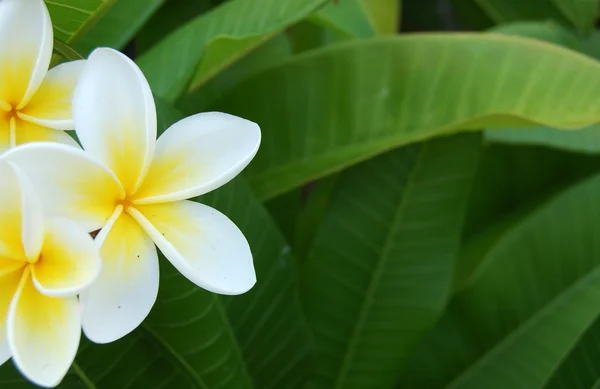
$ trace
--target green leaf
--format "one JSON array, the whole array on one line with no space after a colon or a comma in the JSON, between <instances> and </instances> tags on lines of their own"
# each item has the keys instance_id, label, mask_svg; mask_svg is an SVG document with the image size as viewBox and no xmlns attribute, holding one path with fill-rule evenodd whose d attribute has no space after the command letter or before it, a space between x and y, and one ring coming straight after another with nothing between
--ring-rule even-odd
<instances>
[{"instance_id":1,"label":"green leaf","mask_svg":"<svg viewBox=\"0 0 600 389\"><path fill-rule=\"evenodd\" d=\"M401 10L401 0L363 0L363 3L369 13L373 26L378 34L395 34L399 28L399 22Z\"/></svg>"},{"instance_id":2,"label":"green leaf","mask_svg":"<svg viewBox=\"0 0 600 389\"><path fill-rule=\"evenodd\" d=\"M513 144L539 145L586 153L600 153L600 125L595 124L577 131L562 131L545 127L533 128L526 131L522 128L510 128L485 132L486 141ZM596 33L587 38L581 38L569 30L553 22L538 23L533 21L525 23L517 23L501 26L491 31L505 34L527 36L564 46L591 56L600 60L600 53L597 48L600 34Z\"/></svg>"},{"instance_id":3,"label":"green leaf","mask_svg":"<svg viewBox=\"0 0 600 389\"><path fill-rule=\"evenodd\" d=\"M334 192L339 174L335 174L311 183L302 188L294 190L271 200L265 204L282 232L290 243L295 258L299 264L303 263L307 256L319 228L329 208L333 192Z\"/></svg>"},{"instance_id":4,"label":"green leaf","mask_svg":"<svg viewBox=\"0 0 600 389\"><path fill-rule=\"evenodd\" d=\"M572 51L530 39L489 34L412 34L406 36L351 42L296 57L247 80L214 108L256 121L261 126L263 137L261 149L246 173L259 198L267 199L393 148L439 135L466 129L534 125L548 125L564 128L576 128L600 121L600 100L596 97L600 86L600 63Z\"/></svg>"},{"instance_id":5,"label":"green leaf","mask_svg":"<svg viewBox=\"0 0 600 389\"><path fill-rule=\"evenodd\" d=\"M406 368L398 387L407 388L484 388L488 389L523 388L531 389L542 388L557 367L600 313L600 256L600 241L596 238L600 220L597 198L600 191L600 176L597 175L560 193L523 220L512 226L489 247L469 285L454 298L446 314L435 329L430 333Z\"/></svg>"},{"instance_id":6,"label":"green leaf","mask_svg":"<svg viewBox=\"0 0 600 389\"><path fill-rule=\"evenodd\" d=\"M168 387L178 388L225 389L258 388L265 389L296 388L303 382L309 362L310 341L296 291L296 281L292 272L294 262L288 245L265 209L255 198L243 178L239 177L227 185L202 197L198 201L212 206L229 216L245 235L252 249L258 281L252 290L241 296L216 296L187 281L167 260L161 259L161 279L158 299L150 315L135 332L109 345L94 345L84 341L73 367L61 387L66 388L153 388ZM31 387L14 370L8 362L0 368L0 387L8 389ZM170 107L159 100L157 105L162 129L181 116Z\"/></svg>"},{"instance_id":7,"label":"green leaf","mask_svg":"<svg viewBox=\"0 0 600 389\"><path fill-rule=\"evenodd\" d=\"M282 32L274 37L251 52L214 77L210 79L200 88L191 92L178 104L178 108L189 114L208 111L213 109L214 104L244 80L263 71L267 68L291 56L292 52L290 42L286 34Z\"/></svg>"},{"instance_id":8,"label":"green leaf","mask_svg":"<svg viewBox=\"0 0 600 389\"><path fill-rule=\"evenodd\" d=\"M510 0L453 0L460 9L460 14L467 17L467 23L477 25L477 19L481 17L479 13L483 12L490 20L497 24L517 21L532 20L543 20L552 19L564 24L573 26L583 32L591 32L593 28L597 11L597 2L593 0L540 0L532 1Z\"/></svg>"},{"instance_id":9,"label":"green leaf","mask_svg":"<svg viewBox=\"0 0 600 389\"><path fill-rule=\"evenodd\" d=\"M349 37L356 38L370 38L375 36L376 32L364 3L364 0L347 0L339 3L331 2L310 17L310 20L336 30Z\"/></svg>"},{"instance_id":10,"label":"green leaf","mask_svg":"<svg viewBox=\"0 0 600 389\"><path fill-rule=\"evenodd\" d=\"M597 318L594 324L590 326L582 337L577 346L573 348L567 357L556 370L554 375L544 387L544 389L598 389L600 381L600 366L597 362L600 358L600 318Z\"/></svg>"},{"instance_id":11,"label":"green leaf","mask_svg":"<svg viewBox=\"0 0 600 389\"><path fill-rule=\"evenodd\" d=\"M55 38L70 45L75 44L118 0L44 0L48 8L52 20Z\"/></svg>"},{"instance_id":12,"label":"green leaf","mask_svg":"<svg viewBox=\"0 0 600 389\"><path fill-rule=\"evenodd\" d=\"M122 49L132 39L135 34L161 5L166 1L164 0L120 0L115 3L96 24L92 26L89 30L77 43L75 47L78 51L86 56L96 47L110 47L116 49Z\"/></svg>"},{"instance_id":13,"label":"green leaf","mask_svg":"<svg viewBox=\"0 0 600 389\"><path fill-rule=\"evenodd\" d=\"M232 0L207 13L200 16L176 30L139 58L138 62L148 79L154 93L172 102L182 94L192 79L208 46L222 44L221 40L242 40L268 36L303 18L327 1L324 0Z\"/></svg>"},{"instance_id":14,"label":"green leaf","mask_svg":"<svg viewBox=\"0 0 600 389\"><path fill-rule=\"evenodd\" d=\"M302 298L317 344L317 360L313 388L391 388L397 379L399 366L422 336L435 322L442 313L450 292L454 260L458 252L466 200L476 168L481 137L477 134L463 134L409 146L387 153L341 173L330 207L315 242L302 276Z\"/></svg>"},{"instance_id":15,"label":"green leaf","mask_svg":"<svg viewBox=\"0 0 600 389\"><path fill-rule=\"evenodd\" d=\"M600 171L600 157L585 155L541 147L512 146L497 144L492 144L486 147L479 164L475 181L471 194L463 236L463 244L455 273L455 291L464 288L481 263L490 247L511 227L559 192L572 185Z\"/></svg>"}]
</instances>

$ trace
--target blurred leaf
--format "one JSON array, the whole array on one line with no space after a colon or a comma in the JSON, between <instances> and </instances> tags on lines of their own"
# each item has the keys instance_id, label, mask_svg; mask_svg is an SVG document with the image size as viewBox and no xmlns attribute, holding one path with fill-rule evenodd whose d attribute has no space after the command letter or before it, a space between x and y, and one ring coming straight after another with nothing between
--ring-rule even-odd
<instances>
[{"instance_id":1,"label":"blurred leaf","mask_svg":"<svg viewBox=\"0 0 600 389\"><path fill-rule=\"evenodd\" d=\"M363 3L369 14L376 32L379 34L394 34L398 31L401 8L401 0L363 0Z\"/></svg>"},{"instance_id":2,"label":"blurred leaf","mask_svg":"<svg viewBox=\"0 0 600 389\"><path fill-rule=\"evenodd\" d=\"M529 39L489 34L413 34L405 36L358 41L295 57L248 80L235 89L215 108L258 122L262 128L263 140L261 149L246 173L259 198L267 199L393 148L442 134L468 129L546 124L566 128L579 127L600 121L600 100L596 96L600 86L600 63L571 51Z\"/></svg>"},{"instance_id":3,"label":"blurred leaf","mask_svg":"<svg viewBox=\"0 0 600 389\"><path fill-rule=\"evenodd\" d=\"M70 45L76 43L118 0L44 0L47 6L52 20L55 38Z\"/></svg>"},{"instance_id":4,"label":"blurred leaf","mask_svg":"<svg viewBox=\"0 0 600 389\"><path fill-rule=\"evenodd\" d=\"M391 388L398 377L398 367L422 336L435 322L442 313L450 291L454 261L459 249L461 228L467 197L476 167L481 136L477 134L464 134L413 145L387 153L341 173L328 213L317 237L302 276L302 298L317 344L317 369L312 388Z\"/></svg>"},{"instance_id":5,"label":"blurred leaf","mask_svg":"<svg viewBox=\"0 0 600 389\"><path fill-rule=\"evenodd\" d=\"M339 174L335 174L311 183L302 188L288 192L269 201L265 204L289 243L292 249L294 256L298 263L303 263L307 256L319 228L329 208L332 196L336 186Z\"/></svg>"},{"instance_id":6,"label":"blurred leaf","mask_svg":"<svg viewBox=\"0 0 600 389\"><path fill-rule=\"evenodd\" d=\"M187 113L191 114L214 109L214 103L220 99L229 92L242 81L284 60L292 55L292 51L287 34L282 32L257 48L208 81L198 89L183 98L178 107Z\"/></svg>"},{"instance_id":7,"label":"blurred leaf","mask_svg":"<svg viewBox=\"0 0 600 389\"><path fill-rule=\"evenodd\" d=\"M493 142L515 144L540 145L587 153L600 153L600 125L595 124L577 131L562 131L546 127L532 128L526 131L522 128L510 128L485 132L486 139ZM597 45L600 34L596 33L587 38L581 38L567 29L553 22L526 22L500 26L492 30L493 32L511 35L518 35L531 37L570 48L591 56L600 60L600 53Z\"/></svg>"},{"instance_id":8,"label":"blurred leaf","mask_svg":"<svg viewBox=\"0 0 600 389\"><path fill-rule=\"evenodd\" d=\"M223 44L222 40L244 40L273 34L306 16L323 4L327 0L231 0L179 28L141 56L137 61L148 79L154 93L170 102L175 101L185 90L192 79L208 46Z\"/></svg>"},{"instance_id":9,"label":"blurred leaf","mask_svg":"<svg viewBox=\"0 0 600 389\"><path fill-rule=\"evenodd\" d=\"M491 21L497 24L518 21L546 20L551 19L566 25L575 26L580 32L592 32L597 12L597 0L539 0L533 1L511 0L453 0L463 20L472 27L489 27L489 25L481 24L482 17L481 13L485 14Z\"/></svg>"},{"instance_id":10,"label":"blurred leaf","mask_svg":"<svg viewBox=\"0 0 600 389\"><path fill-rule=\"evenodd\" d=\"M219 296L208 292L186 280L167 260L161 259L161 279L158 299L150 315L135 332L110 345L97 345L84 341L74 366L60 388L94 387L103 388L235 388L286 389L299 387L306 375L310 342L296 292L296 281L292 272L293 262L289 247L266 211L256 199L241 177L198 200L214 207L230 217L247 238L253 253L258 282L252 290L241 296ZM7 362L0 370L0 386L4 389L30 387ZM158 102L159 122L163 129L181 115L165 104Z\"/></svg>"},{"instance_id":11,"label":"blurred leaf","mask_svg":"<svg viewBox=\"0 0 600 389\"><path fill-rule=\"evenodd\" d=\"M522 221L512 226L490 246L466 288L454 298L446 314L435 329L429 334L408 366L399 384L400 388L484 388L489 389L524 388L531 389L542 388L557 367L600 313L600 256L600 241L596 238L600 220L597 197L600 192L600 176L595 176L558 194Z\"/></svg>"},{"instance_id":12,"label":"blurred leaf","mask_svg":"<svg viewBox=\"0 0 600 389\"><path fill-rule=\"evenodd\" d=\"M217 5L218 0L196 0L192 1L186 0L167 0L160 8L148 21L136 36L136 48L140 54L145 52L171 33L188 22Z\"/></svg>"},{"instance_id":13,"label":"blurred leaf","mask_svg":"<svg viewBox=\"0 0 600 389\"><path fill-rule=\"evenodd\" d=\"M517 222L562 190L600 171L600 157L592 156L541 147L490 144L485 148L479 164L476 177L470 197L465 227L463 231L463 245L457 264L455 279L455 290L462 289L477 268L492 244Z\"/></svg>"},{"instance_id":14,"label":"blurred leaf","mask_svg":"<svg viewBox=\"0 0 600 389\"><path fill-rule=\"evenodd\" d=\"M77 43L75 48L86 57L95 47L109 47L117 49L122 49L132 38L135 34L153 14L166 0L120 0L115 2L113 6L106 13Z\"/></svg>"},{"instance_id":15,"label":"blurred leaf","mask_svg":"<svg viewBox=\"0 0 600 389\"><path fill-rule=\"evenodd\" d=\"M554 21L553 20L538 22L516 22L504 24L495 27L488 30L490 32L514 36L521 36L533 38L559 45L578 51L581 45L582 39L573 31Z\"/></svg>"},{"instance_id":16,"label":"blurred leaf","mask_svg":"<svg viewBox=\"0 0 600 389\"><path fill-rule=\"evenodd\" d=\"M349 37L358 38L369 38L376 35L375 27L373 25L363 0L345 0L341 2L330 2L324 7L310 17L310 20L336 30Z\"/></svg>"},{"instance_id":17,"label":"blurred leaf","mask_svg":"<svg viewBox=\"0 0 600 389\"><path fill-rule=\"evenodd\" d=\"M571 350L568 356L560 365L553 376L544 387L546 389L598 389L600 381L600 364L597 363L600 359L600 318L597 318L594 324L589 327L575 348Z\"/></svg>"},{"instance_id":18,"label":"blurred leaf","mask_svg":"<svg viewBox=\"0 0 600 389\"><path fill-rule=\"evenodd\" d=\"M505 215L509 215L523 207L536 202L600 171L600 157L580 154L537 146L520 146L497 144L490 144L486 147L481 159L469 203L469 210L464 233L466 239L473 237L495 223Z\"/></svg>"}]
</instances>

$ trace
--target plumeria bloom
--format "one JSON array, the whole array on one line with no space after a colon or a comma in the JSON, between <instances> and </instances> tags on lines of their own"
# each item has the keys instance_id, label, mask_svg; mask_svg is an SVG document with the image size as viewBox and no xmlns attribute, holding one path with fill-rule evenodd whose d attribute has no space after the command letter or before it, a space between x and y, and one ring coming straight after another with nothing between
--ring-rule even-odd
<instances>
[{"instance_id":1,"label":"plumeria bloom","mask_svg":"<svg viewBox=\"0 0 600 389\"><path fill-rule=\"evenodd\" d=\"M102 228L95 240L102 245L103 271L97 282L79 297L83 304L83 329L87 337L98 343L111 342L127 334L139 325L148 314L157 297L159 278L158 258L154 243L175 267L192 282L210 291L223 294L240 294L250 289L256 281L251 252L243 234L228 218L216 210L188 199L208 192L228 182L242 170L256 154L261 138L260 129L255 123L223 113L202 113L184 119L171 126L156 141L157 129L156 109L149 85L138 67L124 55L111 49L94 50L88 59L76 90L73 102L76 132L85 150L59 144L43 143L25 145L7 152L5 156L25 171L44 196L45 206L48 212L81 222L91 231Z\"/></svg>"},{"instance_id":2,"label":"plumeria bloom","mask_svg":"<svg viewBox=\"0 0 600 389\"><path fill-rule=\"evenodd\" d=\"M23 173L9 163L0 159L0 364L5 363L11 357L19 370L31 381L42 386L55 386L62 380L75 358L81 335L81 315L77 294L92 283L100 273L102 263L99 250L85 228L67 219L44 220L41 203Z\"/></svg>"},{"instance_id":3,"label":"plumeria bloom","mask_svg":"<svg viewBox=\"0 0 600 389\"><path fill-rule=\"evenodd\" d=\"M43 0L0 0L0 153L9 148L19 144L36 141L51 141L74 145L78 145L68 134L61 130L73 130L71 102L73 92L85 61L81 60L62 64L48 71L53 47L53 32L49 14Z\"/></svg>"}]
</instances>

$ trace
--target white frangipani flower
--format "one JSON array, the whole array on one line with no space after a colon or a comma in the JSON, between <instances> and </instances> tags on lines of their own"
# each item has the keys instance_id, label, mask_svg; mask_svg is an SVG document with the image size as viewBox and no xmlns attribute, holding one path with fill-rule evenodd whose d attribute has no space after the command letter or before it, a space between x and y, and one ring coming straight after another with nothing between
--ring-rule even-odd
<instances>
[{"instance_id":1,"label":"white frangipani flower","mask_svg":"<svg viewBox=\"0 0 600 389\"><path fill-rule=\"evenodd\" d=\"M255 123L223 113L203 113L186 118L174 124L156 141L156 111L149 85L138 67L124 55L111 49L97 49L91 55L81 76L73 102L76 131L85 151L60 144L42 143L25 145L6 153L5 157L24 170L44 196L45 206L48 212L81 222L91 231L102 228L95 240L102 245L103 271L97 282L80 297L83 304L83 331L93 342L104 343L114 341L136 328L148 314L156 299L159 280L158 258L154 243L180 272L192 282L210 291L223 294L240 294L250 289L256 281L250 248L241 231L225 216L216 210L188 199L211 191L229 181L247 166L256 153L261 139L260 129Z\"/></svg>"},{"instance_id":2,"label":"white frangipani flower","mask_svg":"<svg viewBox=\"0 0 600 389\"><path fill-rule=\"evenodd\" d=\"M73 92L85 61L81 60L62 64L48 71L53 47L53 32L49 14L43 0L1 0L0 5L0 153L9 148L19 144L37 141L51 141L77 146L76 142L64 131L73 129L71 102Z\"/></svg>"},{"instance_id":3,"label":"white frangipani flower","mask_svg":"<svg viewBox=\"0 0 600 389\"><path fill-rule=\"evenodd\" d=\"M55 219L44 221L41 204L30 184L19 169L0 159L0 365L12 358L17 367L26 378L39 385L49 387L57 385L66 374L76 356L81 334L81 315L77 295L94 281L100 273L101 263L99 250L88 233L82 226L65 219Z\"/></svg>"}]
</instances>

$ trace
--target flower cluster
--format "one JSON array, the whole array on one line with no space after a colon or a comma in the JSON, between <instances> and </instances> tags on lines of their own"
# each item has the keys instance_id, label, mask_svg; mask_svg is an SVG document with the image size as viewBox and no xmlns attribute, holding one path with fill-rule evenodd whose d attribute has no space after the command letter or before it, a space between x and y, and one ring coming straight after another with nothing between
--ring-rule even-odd
<instances>
[{"instance_id":1,"label":"flower cluster","mask_svg":"<svg viewBox=\"0 0 600 389\"><path fill-rule=\"evenodd\" d=\"M228 182L247 166L259 147L261 135L257 124L231 115L216 112L193 115L172 125L157 139L156 109L150 88L140 69L125 55L109 48L97 48L87 59L62 64L48 71L53 43L51 19L42 0L1 0L0 9L0 207L0 364L11 358L23 375L40 386L57 386L73 363L82 331L92 341L106 344L127 335L144 321L158 296L159 272L157 249L191 282L210 291L223 294L239 294L248 291L256 281L251 252L245 237L227 217L214 209L188 199L208 192ZM74 129L81 146L63 130Z\"/></svg>"}]
</instances>

